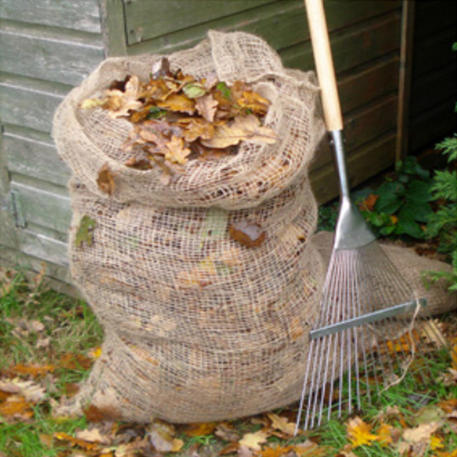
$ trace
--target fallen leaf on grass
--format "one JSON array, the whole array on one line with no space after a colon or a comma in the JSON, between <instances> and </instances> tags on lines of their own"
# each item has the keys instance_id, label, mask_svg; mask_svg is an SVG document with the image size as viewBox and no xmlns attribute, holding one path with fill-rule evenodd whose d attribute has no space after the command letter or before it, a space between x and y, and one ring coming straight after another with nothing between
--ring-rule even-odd
<instances>
[{"instance_id":1,"label":"fallen leaf on grass","mask_svg":"<svg viewBox=\"0 0 457 457\"><path fill-rule=\"evenodd\" d=\"M392 435L394 431L394 427L388 424L384 423L382 423L378 429L377 432L377 440L381 445L382 446L386 446L393 443L393 437Z\"/></svg>"},{"instance_id":2,"label":"fallen leaf on grass","mask_svg":"<svg viewBox=\"0 0 457 457\"><path fill-rule=\"evenodd\" d=\"M0 404L0 416L3 416L8 419L18 420L22 421L27 420L33 417L33 410L31 409L31 405L23 396L19 395L10 395L5 401Z\"/></svg>"},{"instance_id":3,"label":"fallen leaf on grass","mask_svg":"<svg viewBox=\"0 0 457 457\"><path fill-rule=\"evenodd\" d=\"M112 407L108 408L109 407L101 408L97 407L91 404L83 410L84 414L88 422L97 422L110 421L117 420L120 416L116 409Z\"/></svg>"},{"instance_id":4,"label":"fallen leaf on grass","mask_svg":"<svg viewBox=\"0 0 457 457\"><path fill-rule=\"evenodd\" d=\"M259 119L253 115L246 116L238 116L233 121L225 123L217 127L216 127L214 135L210 140L202 140L202 145L212 148L225 148L230 146L239 144L242 141L265 144L274 144L277 139L276 133L269 127L262 126Z\"/></svg>"},{"instance_id":5,"label":"fallen leaf on grass","mask_svg":"<svg viewBox=\"0 0 457 457\"><path fill-rule=\"evenodd\" d=\"M294 435L295 431L295 423L291 422L288 421L287 418L283 417L277 415L272 413L268 413L267 415L268 417L271 421L271 427L277 430L279 430L283 432L288 435Z\"/></svg>"},{"instance_id":6,"label":"fallen leaf on grass","mask_svg":"<svg viewBox=\"0 0 457 457\"><path fill-rule=\"evenodd\" d=\"M397 448L400 454L407 452L409 452L416 457L420 457L424 455L431 443L432 434L436 432L441 427L442 423L433 422L431 423L423 424L417 427L404 430L402 437L403 441L398 444Z\"/></svg>"},{"instance_id":7,"label":"fallen leaf on grass","mask_svg":"<svg viewBox=\"0 0 457 457\"><path fill-rule=\"evenodd\" d=\"M241 438L240 437L234 426L229 423L224 422L220 422L222 423L217 424L217 427L214 433L214 435L226 441L233 442L237 442Z\"/></svg>"},{"instance_id":8,"label":"fallen leaf on grass","mask_svg":"<svg viewBox=\"0 0 457 457\"><path fill-rule=\"evenodd\" d=\"M372 193L371 192L359 205L360 210L365 211L373 211L374 207L376 203L380 196Z\"/></svg>"},{"instance_id":9,"label":"fallen leaf on grass","mask_svg":"<svg viewBox=\"0 0 457 457\"><path fill-rule=\"evenodd\" d=\"M89 451L98 449L99 447L97 444L86 441L85 440L76 438L66 433L62 432L55 432L53 436L56 440L68 442L71 446L76 446Z\"/></svg>"},{"instance_id":10,"label":"fallen leaf on grass","mask_svg":"<svg viewBox=\"0 0 457 457\"><path fill-rule=\"evenodd\" d=\"M32 381L25 381L18 378L7 380L0 380L0 391L6 392L12 394L19 394L23 396L25 400L33 403L37 403L45 397L46 393L45 389L41 386L37 384Z\"/></svg>"},{"instance_id":11,"label":"fallen leaf on grass","mask_svg":"<svg viewBox=\"0 0 457 457\"><path fill-rule=\"evenodd\" d=\"M87 442L106 444L109 444L111 441L109 437L101 434L100 430L96 428L91 428L93 429L87 429L79 431L76 434L76 438Z\"/></svg>"},{"instance_id":12,"label":"fallen leaf on grass","mask_svg":"<svg viewBox=\"0 0 457 457\"><path fill-rule=\"evenodd\" d=\"M184 443L183 441L174 437L175 431L174 427L172 425L160 420L155 420L146 428L147 432L146 436L157 451L162 452L178 452L182 447Z\"/></svg>"},{"instance_id":13,"label":"fallen leaf on grass","mask_svg":"<svg viewBox=\"0 0 457 457\"><path fill-rule=\"evenodd\" d=\"M38 365L32 364L28 365L20 364L16 364L8 370L11 373L19 375L29 375L33 377L40 377L54 371L56 367L50 364L44 365Z\"/></svg>"},{"instance_id":14,"label":"fallen leaf on grass","mask_svg":"<svg viewBox=\"0 0 457 457\"><path fill-rule=\"evenodd\" d=\"M186 427L184 431L186 435L191 437L209 435L213 433L213 432L216 428L217 424L213 422L209 423L200 423L192 424Z\"/></svg>"},{"instance_id":15,"label":"fallen leaf on grass","mask_svg":"<svg viewBox=\"0 0 457 457\"><path fill-rule=\"evenodd\" d=\"M240 446L238 449L238 457L253 457L253 455L251 449L248 448L250 447L244 446Z\"/></svg>"},{"instance_id":16,"label":"fallen leaf on grass","mask_svg":"<svg viewBox=\"0 0 457 457\"><path fill-rule=\"evenodd\" d=\"M115 184L113 175L109 167L108 163L106 163L98 170L97 182L98 188L103 192L109 195L113 195L115 188Z\"/></svg>"},{"instance_id":17,"label":"fallen leaf on grass","mask_svg":"<svg viewBox=\"0 0 457 457\"><path fill-rule=\"evenodd\" d=\"M349 421L347 425L347 429L348 437L351 443L354 448L364 445L371 445L373 442L378 440L378 436L371 433L372 426L366 423L359 417L355 417Z\"/></svg>"},{"instance_id":18,"label":"fallen leaf on grass","mask_svg":"<svg viewBox=\"0 0 457 457\"><path fill-rule=\"evenodd\" d=\"M249 248L254 247L260 246L264 241L266 237L266 234L258 224L250 222L246 220L243 220L230 224L229 229L229 234L232 239Z\"/></svg>"},{"instance_id":19,"label":"fallen leaf on grass","mask_svg":"<svg viewBox=\"0 0 457 457\"><path fill-rule=\"evenodd\" d=\"M59 366L66 369L71 370L89 369L93 363L93 359L80 354L67 353L62 355L59 364Z\"/></svg>"},{"instance_id":20,"label":"fallen leaf on grass","mask_svg":"<svg viewBox=\"0 0 457 457\"><path fill-rule=\"evenodd\" d=\"M239 442L240 446L244 446L250 449L257 451L261 449L261 445L267 441L268 434L264 430L260 430L253 433L246 433L243 437Z\"/></svg>"}]
</instances>

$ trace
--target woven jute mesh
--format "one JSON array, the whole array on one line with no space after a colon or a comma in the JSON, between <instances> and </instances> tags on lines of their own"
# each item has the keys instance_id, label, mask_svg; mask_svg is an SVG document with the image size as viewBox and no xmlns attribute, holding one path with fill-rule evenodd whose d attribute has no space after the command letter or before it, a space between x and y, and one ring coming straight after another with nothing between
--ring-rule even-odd
<instances>
[{"instance_id":1,"label":"woven jute mesh","mask_svg":"<svg viewBox=\"0 0 457 457\"><path fill-rule=\"evenodd\" d=\"M252 84L255 91L272 101L263 123L276 131L279 140L273 145L242 143L237 154L207 162L191 160L165 185L158 169L142 171L123 166L128 157L122 147L132 127L126 119L111 119L103 109L80 110L81 101L106 89L113 80L122 80L130 73L146 80L153 66L162 56L144 56L106 59L79 87L70 92L56 112L53 133L60 155L74 172L70 186L73 214L69 243L72 276L105 328L103 350L84 386L65 411L74 412L88 403L113 410L126 420L149 421L153 417L179 422L196 422L239 417L286 405L297 399L301 391L309 329L317 311L324 270L320 254L309 240L316 227L317 209L308 178L308 166L325 129L316 107L318 93L313 74L284 69L277 54L263 40L246 33L209 32L208 38L194 48L169 55L170 67L198 77L215 77L230 84L239 79ZM256 248L247 248L229 237L229 225L244 220L257 224L267 234L264 242ZM94 220L93 242L75 246L77 226L85 215ZM109 197L97 188L97 173L107 163L114 177L115 189Z\"/></svg>"}]
</instances>

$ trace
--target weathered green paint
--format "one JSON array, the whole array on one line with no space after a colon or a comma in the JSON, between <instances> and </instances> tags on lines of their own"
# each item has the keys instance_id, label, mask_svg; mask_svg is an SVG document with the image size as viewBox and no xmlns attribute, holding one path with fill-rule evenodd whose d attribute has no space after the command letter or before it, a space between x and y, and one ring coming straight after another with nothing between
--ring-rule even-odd
<instances>
[{"instance_id":1,"label":"weathered green paint","mask_svg":"<svg viewBox=\"0 0 457 457\"><path fill-rule=\"evenodd\" d=\"M25 254L53 263L57 265L68 266L69 261L67 251L67 244L68 243L56 240L41 233L35 233L27 229L18 230L17 236L18 240L18 249Z\"/></svg>"},{"instance_id":2,"label":"weathered green paint","mask_svg":"<svg viewBox=\"0 0 457 457\"><path fill-rule=\"evenodd\" d=\"M338 84L339 92L343 113L346 113L367 103L384 95L397 91L399 63L398 57L394 54L371 65L358 71L355 71L340 79Z\"/></svg>"},{"instance_id":3,"label":"weathered green paint","mask_svg":"<svg viewBox=\"0 0 457 457\"><path fill-rule=\"evenodd\" d=\"M70 224L71 216L70 200L65 189L58 193L52 192L13 181L11 184L11 189L15 190L21 205L26 223L30 221L36 225L51 229L61 233L67 233Z\"/></svg>"},{"instance_id":4,"label":"weathered green paint","mask_svg":"<svg viewBox=\"0 0 457 457\"><path fill-rule=\"evenodd\" d=\"M21 252L17 250L2 246L0 250L0 264L5 265L9 265L13 267L19 267L22 269L28 269L37 272L41 270L43 265L43 259L32 256ZM54 284L71 284L71 278L68 266L64 265L58 265L51 262L46 262L46 273L47 279L59 281Z\"/></svg>"},{"instance_id":5,"label":"weathered green paint","mask_svg":"<svg viewBox=\"0 0 457 457\"><path fill-rule=\"evenodd\" d=\"M52 118L56 108L70 88L59 86L54 83L26 78L16 75L4 74L0 74L0 117L4 124L12 124L50 133L52 124Z\"/></svg>"},{"instance_id":6,"label":"weathered green paint","mask_svg":"<svg viewBox=\"0 0 457 457\"><path fill-rule=\"evenodd\" d=\"M158 0L138 0L132 1L124 0L125 8L128 44L132 44L185 28L201 23L206 23L222 17L270 3L278 3L273 0L235 0L216 2L209 0Z\"/></svg>"},{"instance_id":7,"label":"weathered green paint","mask_svg":"<svg viewBox=\"0 0 457 457\"><path fill-rule=\"evenodd\" d=\"M395 147L395 133L393 132L383 136L350 154L348 158L348 173L351 186L355 186L392 165L394 159ZM338 180L333 163L327 163L325 167L310 173L313 190L319 203L324 203L335 197L339 193Z\"/></svg>"},{"instance_id":8,"label":"weathered green paint","mask_svg":"<svg viewBox=\"0 0 457 457\"><path fill-rule=\"evenodd\" d=\"M2 153L3 143L3 135L0 129L0 229L0 245L4 245L13 248L17 247L16 231L13 217L10 196L9 179L5 155Z\"/></svg>"},{"instance_id":9,"label":"weathered green paint","mask_svg":"<svg viewBox=\"0 0 457 457\"><path fill-rule=\"evenodd\" d=\"M2 18L20 21L25 23L38 24L78 30L96 33L100 33L101 29L100 22L98 0L6 0L2 0L0 6L0 17Z\"/></svg>"},{"instance_id":10,"label":"weathered green paint","mask_svg":"<svg viewBox=\"0 0 457 457\"><path fill-rule=\"evenodd\" d=\"M345 117L344 122L345 149L349 155L352 151L371 141L375 141L379 136L395 129L396 123L396 112L398 100L396 95L391 95L365 107L365 108ZM324 146L323 150L319 151L313 163L313 169L317 169L329 163L333 163L333 152L328 148Z\"/></svg>"},{"instance_id":11,"label":"weathered green paint","mask_svg":"<svg viewBox=\"0 0 457 457\"><path fill-rule=\"evenodd\" d=\"M209 28L226 31L235 30L240 30L256 34L263 37L273 47L278 50L302 43L310 38L303 4L303 0L281 0L226 17L218 18L209 23L198 23L180 30L170 31L163 35L129 46L128 54L155 53L167 53L179 49L191 47L205 37ZM325 3L329 30L331 31L346 27L370 17L388 12L399 7L399 1L379 1L375 0L359 1L353 1L351 7L347 7L348 0L344 0L344 6L341 0L332 0ZM155 27L155 22L148 21L148 16L144 15L141 27Z\"/></svg>"},{"instance_id":12,"label":"weathered green paint","mask_svg":"<svg viewBox=\"0 0 457 457\"><path fill-rule=\"evenodd\" d=\"M66 164L58 157L56 149L49 135L23 128L19 128L7 127L4 133L3 142L2 156L6 158L8 169L12 172L28 176L59 185L65 186L70 176L70 171Z\"/></svg>"},{"instance_id":13,"label":"weathered green paint","mask_svg":"<svg viewBox=\"0 0 457 457\"><path fill-rule=\"evenodd\" d=\"M383 16L373 22L348 29L339 33L332 37L332 50L336 72L339 73L368 62L376 58L398 49L399 45L400 27L400 16L396 11L387 16ZM293 46L280 52L283 61L286 66L297 68L307 68L309 69L314 67L311 45L308 41L307 43Z\"/></svg>"},{"instance_id":14,"label":"weathered green paint","mask_svg":"<svg viewBox=\"0 0 457 457\"><path fill-rule=\"evenodd\" d=\"M79 84L98 64L104 58L104 50L101 40L90 37L69 35L61 32L25 27L20 24L6 22L8 23L0 23L0 59L2 71L48 81L54 81L70 85Z\"/></svg>"},{"instance_id":15,"label":"weathered green paint","mask_svg":"<svg viewBox=\"0 0 457 457\"><path fill-rule=\"evenodd\" d=\"M100 0L100 7L101 19L103 27L102 31L104 44L105 44L105 56L119 56L127 54L127 43L125 19L124 4L122 0Z\"/></svg>"}]
</instances>

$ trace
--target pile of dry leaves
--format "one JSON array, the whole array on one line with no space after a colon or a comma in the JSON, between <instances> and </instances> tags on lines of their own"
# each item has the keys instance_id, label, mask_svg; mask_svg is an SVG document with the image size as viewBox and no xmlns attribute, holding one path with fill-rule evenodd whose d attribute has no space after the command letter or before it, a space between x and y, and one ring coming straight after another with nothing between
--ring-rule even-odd
<instances>
[{"instance_id":1,"label":"pile of dry leaves","mask_svg":"<svg viewBox=\"0 0 457 457\"><path fill-rule=\"evenodd\" d=\"M100 97L87 99L82 102L81 109L101 107L113 118L126 118L133 124L130 136L124 145L125 151L131 152L132 156L125 162L126 166L142 170L150 169L154 166L160 166L165 173L169 174L176 170L176 165L184 165L188 160L195 159L206 160L236 153L238 144L242 141L271 144L276 141L276 135L273 130L263 125L263 120L270 104L268 100L253 90L249 84L238 80L231 86L216 79L197 79L179 70L172 72L167 58L162 58L152 69L149 81L143 82L135 75L129 75L122 81L114 81Z\"/></svg>"}]
</instances>

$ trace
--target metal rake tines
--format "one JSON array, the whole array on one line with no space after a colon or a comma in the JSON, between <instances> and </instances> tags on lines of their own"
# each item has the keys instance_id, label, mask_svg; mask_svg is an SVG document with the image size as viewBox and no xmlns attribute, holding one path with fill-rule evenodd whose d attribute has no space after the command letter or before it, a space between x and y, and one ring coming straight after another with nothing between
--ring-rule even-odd
<instances>
[{"instance_id":1,"label":"metal rake tines","mask_svg":"<svg viewBox=\"0 0 457 457\"><path fill-rule=\"evenodd\" d=\"M370 400L374 389L378 393L390 385L397 383L410 365L416 352L419 341L415 327L418 308L425 301L415 299L411 290L393 265L376 243L354 250L333 250L322 294L320 314L311 335L304 382L297 420L297 430L304 411L304 430L320 425L326 408L327 419L335 408L340 416L345 406L350 414L354 408L360 409L362 394Z\"/></svg>"}]
</instances>

